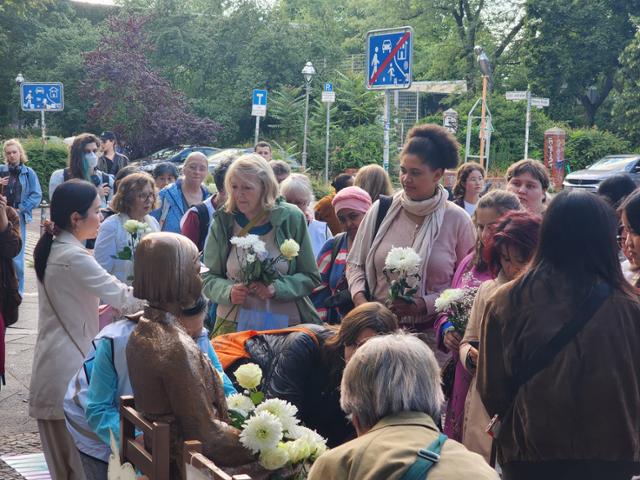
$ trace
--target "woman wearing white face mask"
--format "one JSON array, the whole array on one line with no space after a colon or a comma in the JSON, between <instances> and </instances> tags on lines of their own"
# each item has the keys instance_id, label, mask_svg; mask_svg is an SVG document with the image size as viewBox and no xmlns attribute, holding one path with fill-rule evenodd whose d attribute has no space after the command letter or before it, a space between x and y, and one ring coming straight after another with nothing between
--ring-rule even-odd
<instances>
[{"instance_id":1,"label":"woman wearing white face mask","mask_svg":"<svg viewBox=\"0 0 640 480\"><path fill-rule=\"evenodd\" d=\"M50 178L49 187L49 198L51 199L53 193L58 186L65 181L75 178L89 181L95 185L98 189L101 201L101 207L106 208L108 202L111 198L113 194L113 184L114 180L112 176L97 169L98 159L98 151L100 144L100 140L94 134L84 133L75 137L70 149L69 156L68 167L54 171Z\"/></svg>"}]
</instances>

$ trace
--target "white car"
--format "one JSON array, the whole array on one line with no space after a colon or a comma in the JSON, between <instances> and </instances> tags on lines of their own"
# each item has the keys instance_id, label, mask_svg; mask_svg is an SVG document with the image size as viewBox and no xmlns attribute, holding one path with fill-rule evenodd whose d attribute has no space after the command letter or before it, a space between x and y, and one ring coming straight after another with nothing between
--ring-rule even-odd
<instances>
[{"instance_id":1,"label":"white car","mask_svg":"<svg viewBox=\"0 0 640 480\"><path fill-rule=\"evenodd\" d=\"M382 52L391 52L392 48L392 45L391 40L387 39L382 42Z\"/></svg>"}]
</instances>

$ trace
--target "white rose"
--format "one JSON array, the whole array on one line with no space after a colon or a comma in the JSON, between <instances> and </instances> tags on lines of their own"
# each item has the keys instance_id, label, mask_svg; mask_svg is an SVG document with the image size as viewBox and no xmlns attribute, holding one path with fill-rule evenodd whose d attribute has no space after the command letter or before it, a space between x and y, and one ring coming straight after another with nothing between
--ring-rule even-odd
<instances>
[{"instance_id":1,"label":"white rose","mask_svg":"<svg viewBox=\"0 0 640 480\"><path fill-rule=\"evenodd\" d=\"M293 239L286 239L280 247L280 252L286 259L290 261L294 258L298 256L300 248L299 244Z\"/></svg>"},{"instance_id":2,"label":"white rose","mask_svg":"<svg viewBox=\"0 0 640 480\"><path fill-rule=\"evenodd\" d=\"M288 449L281 442L276 448L268 450L261 452L259 460L260 464L267 470L275 470L279 469L283 467L289 462L289 458Z\"/></svg>"},{"instance_id":3,"label":"white rose","mask_svg":"<svg viewBox=\"0 0 640 480\"><path fill-rule=\"evenodd\" d=\"M125 222L123 226L124 228L129 234L133 234L137 232L138 228L139 222L133 219L130 219Z\"/></svg>"},{"instance_id":4,"label":"white rose","mask_svg":"<svg viewBox=\"0 0 640 480\"><path fill-rule=\"evenodd\" d=\"M235 372L235 376L239 384L244 388L250 390L255 388L260 384L262 377L262 371L258 365L254 363L248 363L239 367Z\"/></svg>"}]
</instances>

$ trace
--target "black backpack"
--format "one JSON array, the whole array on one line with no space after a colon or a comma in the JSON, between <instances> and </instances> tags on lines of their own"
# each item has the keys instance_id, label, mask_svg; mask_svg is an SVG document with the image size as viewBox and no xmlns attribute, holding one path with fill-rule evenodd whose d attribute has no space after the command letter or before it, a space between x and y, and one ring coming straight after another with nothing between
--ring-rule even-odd
<instances>
[{"instance_id":1,"label":"black backpack","mask_svg":"<svg viewBox=\"0 0 640 480\"><path fill-rule=\"evenodd\" d=\"M208 233L210 220L208 208L204 202L196 205L195 207L199 222L199 229L198 248L201 252L204 248L204 244Z\"/></svg>"}]
</instances>

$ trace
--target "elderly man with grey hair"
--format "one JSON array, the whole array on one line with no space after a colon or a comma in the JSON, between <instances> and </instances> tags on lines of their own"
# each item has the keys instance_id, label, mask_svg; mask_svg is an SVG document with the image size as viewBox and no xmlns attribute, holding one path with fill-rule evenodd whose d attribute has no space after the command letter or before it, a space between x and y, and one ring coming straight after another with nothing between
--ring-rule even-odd
<instances>
[{"instance_id":1,"label":"elderly man with grey hair","mask_svg":"<svg viewBox=\"0 0 640 480\"><path fill-rule=\"evenodd\" d=\"M387 480L416 479L443 480L453 479L498 480L499 476L480 455L470 452L458 442L448 439L440 433L433 419L440 415L441 405L444 400L440 384L440 371L434 355L430 348L415 336L404 333L373 337L358 349L345 368L341 386L341 408L350 416L358 434L357 438L325 453L313 464L308 480L341 479L365 480L383 479ZM431 462L425 461L424 457L431 458Z\"/></svg>"}]
</instances>

